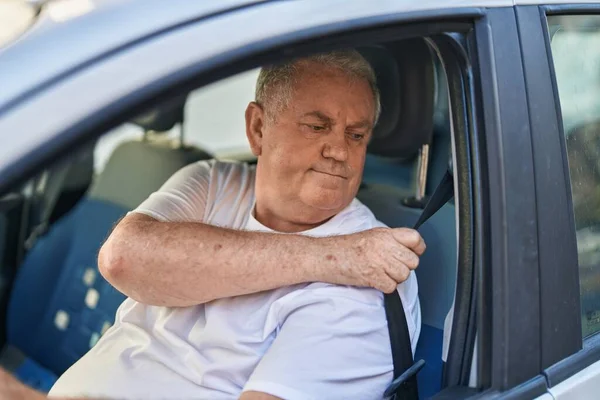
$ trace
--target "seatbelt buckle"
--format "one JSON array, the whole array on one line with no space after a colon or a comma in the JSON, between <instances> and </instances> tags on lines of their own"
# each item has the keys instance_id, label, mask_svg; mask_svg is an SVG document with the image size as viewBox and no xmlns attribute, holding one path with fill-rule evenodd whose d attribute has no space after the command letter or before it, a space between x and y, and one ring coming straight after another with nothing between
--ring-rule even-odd
<instances>
[{"instance_id":1,"label":"seatbelt buckle","mask_svg":"<svg viewBox=\"0 0 600 400\"><path fill-rule=\"evenodd\" d=\"M384 398L392 397L390 398L393 400L397 398L402 399L406 397L401 395L404 390L412 390L408 387L411 383L415 386L414 390L416 390L416 382L412 379L415 379L417 374L425 365L425 361L422 359L420 359L404 372L397 378L393 380L384 393ZM413 380L413 382L409 381Z\"/></svg>"}]
</instances>

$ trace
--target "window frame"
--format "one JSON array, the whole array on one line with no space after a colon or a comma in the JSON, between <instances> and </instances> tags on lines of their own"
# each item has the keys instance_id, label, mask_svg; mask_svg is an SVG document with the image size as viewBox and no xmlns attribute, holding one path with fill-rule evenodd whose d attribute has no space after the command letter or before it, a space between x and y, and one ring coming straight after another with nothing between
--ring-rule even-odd
<instances>
[{"instance_id":1,"label":"window frame","mask_svg":"<svg viewBox=\"0 0 600 400\"><path fill-rule=\"evenodd\" d=\"M530 122L532 134L538 204L540 274L542 326L540 334L542 345L542 367L547 367L581 349L581 333L579 276L577 260L577 247L573 214L570 177L566 151L566 143L562 127L562 119L545 13L539 6L519 6L516 10L521 32L528 32L520 36L524 59L523 67L526 76L529 106L531 114ZM548 159L561 161L548 164Z\"/></svg>"},{"instance_id":2,"label":"window frame","mask_svg":"<svg viewBox=\"0 0 600 400\"><path fill-rule=\"evenodd\" d=\"M528 34L521 34L521 39L528 98L530 104L532 140L534 144L535 176L536 191L539 199L538 207L541 301L540 306L542 320L540 335L542 350L542 367L547 386L551 388L600 360L600 331L582 339L579 271L576 236L569 169L560 103L548 30L547 17L552 15L579 14L600 14L600 4L560 4L556 5L542 5L516 6L516 12L520 31ZM547 159L561 161L548 164Z\"/></svg>"},{"instance_id":3,"label":"window frame","mask_svg":"<svg viewBox=\"0 0 600 400\"><path fill-rule=\"evenodd\" d=\"M486 257L480 263L480 309L484 311L478 316L482 330L478 332L478 352L489 357L479 357L478 374L481 383L490 387L482 394L494 396L500 393L517 398L532 398L546 393L545 381L541 375L540 356L540 317L538 240L534 168L528 106L517 22L514 7L488 9L487 16L476 23L473 45L477 87L481 98L477 112L484 149L481 169L484 198L482 204L488 206L481 211L488 228L483 235Z\"/></svg>"}]
</instances>

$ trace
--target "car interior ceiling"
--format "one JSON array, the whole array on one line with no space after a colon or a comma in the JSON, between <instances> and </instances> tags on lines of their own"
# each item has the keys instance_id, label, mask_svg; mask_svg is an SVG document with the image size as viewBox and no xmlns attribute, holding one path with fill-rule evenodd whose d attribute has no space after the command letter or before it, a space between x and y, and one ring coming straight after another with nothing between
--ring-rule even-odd
<instances>
[{"instance_id":1,"label":"car interior ceiling","mask_svg":"<svg viewBox=\"0 0 600 400\"><path fill-rule=\"evenodd\" d=\"M99 275L96 265L98 248L117 221L155 191L176 171L189 163L212 158L211 154L201 149L170 140L153 140L183 121L186 96L180 96L133 120L146 133L143 140L126 141L115 149L101 173L94 177L93 142L70 157L68 171L59 179L61 187L56 201L39 203L51 206L48 226L35 240L19 268L10 293L5 327L7 335L0 363L29 385L47 391L59 375L89 350L113 321L116 309L124 298ZM411 227L418 218L426 200L446 171L451 153L451 134L446 81L441 62L425 39L415 38L357 48L374 67L381 92L382 114L369 146L363 181L357 197L371 209L378 219L391 227ZM453 303L457 272L457 237L455 207L449 202L420 229L428 247L417 270L422 316L422 329L415 359L423 358L427 364L418 376L421 397L427 398L442 388L442 353L445 321ZM36 293L36 301L32 303L30 293Z\"/></svg>"}]
</instances>

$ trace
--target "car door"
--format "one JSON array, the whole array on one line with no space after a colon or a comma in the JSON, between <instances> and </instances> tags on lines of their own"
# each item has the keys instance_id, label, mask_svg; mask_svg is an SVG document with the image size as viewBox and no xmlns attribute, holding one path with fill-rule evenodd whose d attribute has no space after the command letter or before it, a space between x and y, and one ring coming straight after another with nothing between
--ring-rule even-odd
<instances>
[{"instance_id":1,"label":"car door","mask_svg":"<svg viewBox=\"0 0 600 400\"><path fill-rule=\"evenodd\" d=\"M157 101L192 84L207 84L217 79L264 63L345 43L353 44L394 36L427 36L446 61L454 136L454 152L459 221L459 272L446 372L447 395L465 397L484 391L524 397L543 394L547 388L542 374L540 335L540 260L537 253L538 237L534 167L530 122L517 21L511 0L475 3L470 7L452 8L443 2L377 1L366 3L359 0L327 2L275 2L240 6L208 16L201 14L171 21L131 42L96 47L98 54L79 54L84 63L54 65L53 73L23 70L23 86L13 82L0 99L0 140L12 143L10 149L0 145L0 189L25 178L45 162L68 152L78 144L101 133ZM32 38L21 47L15 47L8 71L16 72L27 51L41 46L42 41ZM64 35L83 21L75 21L56 34ZM558 326L559 313L543 322ZM17 137L3 135L19 130L27 133ZM149 9L159 10L159 2L150 2ZM190 43L201 43L190 51ZM477 364L471 369L473 353Z\"/></svg>"},{"instance_id":2,"label":"car door","mask_svg":"<svg viewBox=\"0 0 600 400\"><path fill-rule=\"evenodd\" d=\"M598 156L597 138L600 130L595 122L600 118L600 79L600 4L570 5L557 3L552 5L520 5L515 8L521 32L521 42L527 85L537 197L538 251L540 262L540 323L541 364L547 387L546 398L596 398L600 364L600 348L598 344L598 262L595 192L598 186L596 167Z\"/></svg>"}]
</instances>

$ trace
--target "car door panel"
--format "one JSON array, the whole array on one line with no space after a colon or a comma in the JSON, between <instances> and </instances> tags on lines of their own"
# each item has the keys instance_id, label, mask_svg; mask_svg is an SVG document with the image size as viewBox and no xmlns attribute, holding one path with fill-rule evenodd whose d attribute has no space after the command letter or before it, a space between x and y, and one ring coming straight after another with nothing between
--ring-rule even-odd
<instances>
[{"instance_id":1,"label":"car door panel","mask_svg":"<svg viewBox=\"0 0 600 400\"><path fill-rule=\"evenodd\" d=\"M598 398L598 392L600 385L600 362L596 362L555 386L548 389L549 395L556 400L583 399L594 399Z\"/></svg>"}]
</instances>

